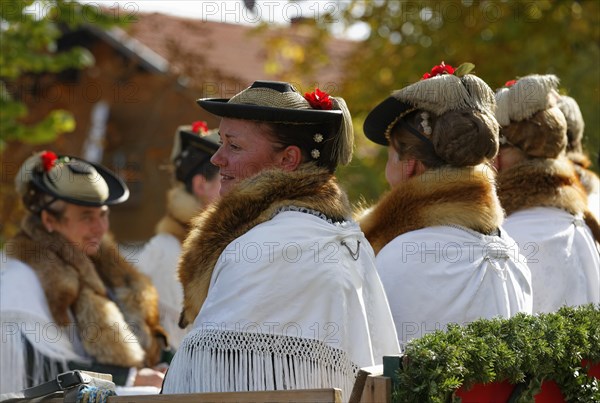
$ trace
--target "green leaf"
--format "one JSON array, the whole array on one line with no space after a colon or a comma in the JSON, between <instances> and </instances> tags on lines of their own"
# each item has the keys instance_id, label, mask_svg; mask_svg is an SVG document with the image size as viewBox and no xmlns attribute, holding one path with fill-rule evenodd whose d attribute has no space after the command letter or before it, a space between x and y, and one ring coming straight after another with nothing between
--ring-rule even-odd
<instances>
[{"instance_id":1,"label":"green leaf","mask_svg":"<svg viewBox=\"0 0 600 403\"><path fill-rule=\"evenodd\" d=\"M458 77L462 77L465 75L470 73L475 67L475 65L471 63L467 62L464 62L466 63L463 63L455 69L454 74L454 75Z\"/></svg>"}]
</instances>

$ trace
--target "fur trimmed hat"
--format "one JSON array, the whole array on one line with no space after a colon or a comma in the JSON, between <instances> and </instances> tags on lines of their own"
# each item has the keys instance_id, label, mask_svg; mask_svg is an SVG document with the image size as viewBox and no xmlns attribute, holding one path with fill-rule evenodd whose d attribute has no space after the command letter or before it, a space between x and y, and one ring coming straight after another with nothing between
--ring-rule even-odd
<instances>
[{"instance_id":1,"label":"fur trimmed hat","mask_svg":"<svg viewBox=\"0 0 600 403\"><path fill-rule=\"evenodd\" d=\"M582 152L582 140L585 126L582 114L578 104L574 98L564 95L559 98L558 106L565 116L567 124L567 139L568 137L567 151Z\"/></svg>"},{"instance_id":2,"label":"fur trimmed hat","mask_svg":"<svg viewBox=\"0 0 600 403\"><path fill-rule=\"evenodd\" d=\"M365 121L363 126L365 134L370 140L381 145L388 145L390 133L394 127L403 117L416 110L423 110L439 116L449 111L468 110L486 111L493 114L495 107L494 93L485 82L476 76L468 73L475 67L471 63L465 63L455 69L443 62L439 65L434 67L430 73L425 73L422 80L394 92L370 112Z\"/></svg>"},{"instance_id":3,"label":"fur trimmed hat","mask_svg":"<svg viewBox=\"0 0 600 403\"><path fill-rule=\"evenodd\" d=\"M567 124L564 116L557 105L560 96L557 91L559 80L555 75L539 75L535 74L507 82L504 87L496 91L496 117L501 127L500 140L501 144L507 144L519 148L529 156L545 158L555 158L566 149L567 137Z\"/></svg>"}]
</instances>

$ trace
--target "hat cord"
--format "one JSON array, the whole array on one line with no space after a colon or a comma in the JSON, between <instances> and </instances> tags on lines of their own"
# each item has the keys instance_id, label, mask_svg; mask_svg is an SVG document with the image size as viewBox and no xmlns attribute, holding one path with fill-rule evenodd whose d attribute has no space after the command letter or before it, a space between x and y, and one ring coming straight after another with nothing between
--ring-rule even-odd
<instances>
[{"instance_id":1,"label":"hat cord","mask_svg":"<svg viewBox=\"0 0 600 403\"><path fill-rule=\"evenodd\" d=\"M442 158L435 152L435 148L431 140L425 136L415 128L403 119L400 119L400 124L405 128L413 135L423 142L427 148L431 151L432 155L438 160L443 163L447 162Z\"/></svg>"}]
</instances>

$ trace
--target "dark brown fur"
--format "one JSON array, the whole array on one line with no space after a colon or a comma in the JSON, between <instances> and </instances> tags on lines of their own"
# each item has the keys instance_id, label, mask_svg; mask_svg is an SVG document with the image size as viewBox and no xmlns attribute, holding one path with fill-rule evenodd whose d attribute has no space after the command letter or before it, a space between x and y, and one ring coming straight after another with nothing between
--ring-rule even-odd
<instances>
[{"instance_id":1,"label":"dark brown fur","mask_svg":"<svg viewBox=\"0 0 600 403\"><path fill-rule=\"evenodd\" d=\"M334 220L344 220L350 216L350 208L346 196L338 186L334 177L325 168L316 168L311 165L292 172L286 172L279 170L266 171L241 183L237 188L195 219L191 233L184 243L182 256L179 265L179 276L184 292L184 302L179 324L182 328L193 322L206 298L213 269L221 253L228 244L260 223L270 220L277 210L281 207L293 205L299 207L305 207L319 211Z\"/></svg>"},{"instance_id":2,"label":"dark brown fur","mask_svg":"<svg viewBox=\"0 0 600 403\"><path fill-rule=\"evenodd\" d=\"M503 219L503 214L494 189L492 169L482 165L474 168L443 168L430 170L399 185L386 194L371 211L367 212L360 220L361 227L376 253L396 237L407 232L438 225L460 225L485 234L490 234L500 226Z\"/></svg>"}]
</instances>

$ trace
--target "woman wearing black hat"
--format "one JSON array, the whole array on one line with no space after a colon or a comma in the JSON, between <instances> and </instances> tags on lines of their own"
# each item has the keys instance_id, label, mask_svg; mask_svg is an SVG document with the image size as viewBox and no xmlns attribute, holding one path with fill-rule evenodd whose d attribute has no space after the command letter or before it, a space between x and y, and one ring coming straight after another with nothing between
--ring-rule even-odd
<instances>
[{"instance_id":1,"label":"woman wearing black hat","mask_svg":"<svg viewBox=\"0 0 600 403\"><path fill-rule=\"evenodd\" d=\"M508 317L520 312L531 312L531 295L530 274L517 248L501 227L503 214L494 186L494 175L489 163L498 150L498 125L493 116L495 104L493 91L478 77L467 73L470 69L467 64L456 70L443 63L424 75L422 80L395 92L371 111L364 124L365 135L373 142L389 147L386 177L392 188L361 221L361 226L377 254L376 264L388 296L400 341L405 342L429 332L444 328L451 322L462 324L481 318Z\"/></svg>"},{"instance_id":2,"label":"woman wearing black hat","mask_svg":"<svg viewBox=\"0 0 600 403\"><path fill-rule=\"evenodd\" d=\"M258 81L230 99L203 99L198 103L208 111L222 118L220 129L221 146L211 161L220 168L222 199L196 219L191 234L185 242L179 272L184 289L184 302L180 325L194 324L173 359L165 381L163 393L182 393L206 391L236 391L340 387L348 399L358 368L379 363L383 355L399 353L395 331L385 296L374 266L372 250L351 217L349 202L333 176L336 165L350 162L353 137L350 117L344 102L318 90L303 96L287 83Z\"/></svg>"},{"instance_id":3,"label":"woman wearing black hat","mask_svg":"<svg viewBox=\"0 0 600 403\"><path fill-rule=\"evenodd\" d=\"M168 333L170 346L176 350L187 330L178 327L179 316L183 297L180 283L177 278L177 267L181 252L181 246L190 229L190 221L219 197L220 184L219 168L211 163L210 159L219 147L219 137L216 130L209 131L206 122L198 121L189 126L182 126L177 129L171 158L174 168L174 183L167 193L167 212L156 225L156 234L144 247L138 257L137 267L151 278L159 294L159 306L162 325Z\"/></svg>"},{"instance_id":4,"label":"woman wearing black hat","mask_svg":"<svg viewBox=\"0 0 600 403\"><path fill-rule=\"evenodd\" d=\"M160 386L161 373L146 368L133 379L134 369L158 364L166 336L159 323L156 291L146 277L138 272L120 255L116 246L106 235L108 230L108 206L125 201L130 193L124 183L106 168L74 157L62 156L47 151L31 156L21 167L15 180L17 188L29 213L22 222L21 231L5 245L2 268L1 299L2 322L3 338L0 370L2 374L2 392L11 392L54 379L57 374L68 369L88 369L112 373L117 384L125 384L129 376L129 384Z\"/></svg>"}]
</instances>

